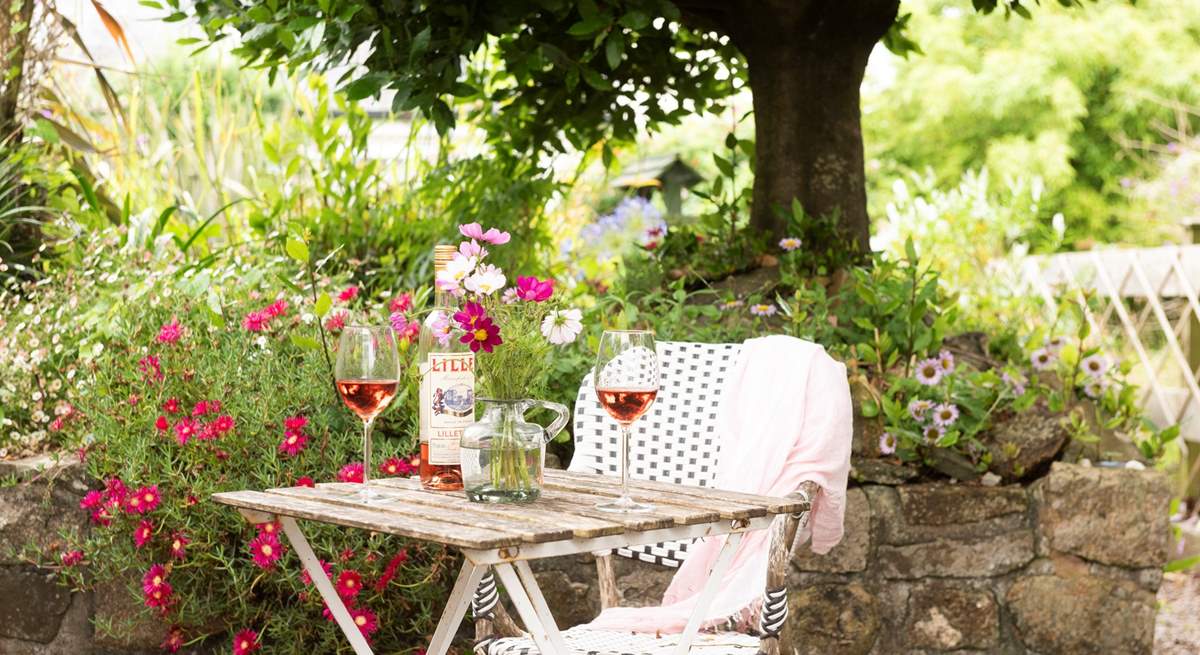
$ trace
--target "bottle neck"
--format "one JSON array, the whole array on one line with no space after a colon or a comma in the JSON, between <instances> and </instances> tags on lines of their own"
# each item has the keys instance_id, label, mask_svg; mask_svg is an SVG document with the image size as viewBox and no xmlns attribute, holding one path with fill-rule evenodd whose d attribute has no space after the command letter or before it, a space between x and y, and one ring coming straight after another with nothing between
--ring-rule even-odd
<instances>
[{"instance_id":1,"label":"bottle neck","mask_svg":"<svg viewBox=\"0 0 1200 655\"><path fill-rule=\"evenodd\" d=\"M452 308L457 306L457 300L451 293L442 290L435 287L434 300L434 308Z\"/></svg>"}]
</instances>

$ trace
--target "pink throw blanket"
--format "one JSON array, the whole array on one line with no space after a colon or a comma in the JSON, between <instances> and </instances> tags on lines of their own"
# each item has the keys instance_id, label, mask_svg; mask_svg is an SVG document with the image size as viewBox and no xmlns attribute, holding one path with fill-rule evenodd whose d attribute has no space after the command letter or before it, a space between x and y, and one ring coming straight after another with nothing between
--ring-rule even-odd
<instances>
[{"instance_id":1,"label":"pink throw blanket","mask_svg":"<svg viewBox=\"0 0 1200 655\"><path fill-rule=\"evenodd\" d=\"M852 435L852 406L844 365L830 358L820 345L785 336L770 336L746 341L723 394L717 422L722 441L714 487L719 489L776 496L789 495L806 479L818 483L822 489L814 500L811 521L811 549L818 554L826 553L841 540ZM704 539L693 546L664 595L662 606L654 608L610 608L585 627L602 630L665 633L682 632L724 541L724 536ZM765 587L769 545L768 530L748 532L738 547L702 625L717 625L732 616L745 617L756 608Z\"/></svg>"}]
</instances>

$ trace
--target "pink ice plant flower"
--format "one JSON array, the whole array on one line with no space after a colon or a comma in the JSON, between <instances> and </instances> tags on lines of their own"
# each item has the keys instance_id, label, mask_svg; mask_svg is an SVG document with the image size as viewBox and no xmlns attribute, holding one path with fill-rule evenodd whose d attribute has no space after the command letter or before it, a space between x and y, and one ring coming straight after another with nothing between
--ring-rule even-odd
<instances>
[{"instance_id":1,"label":"pink ice plant flower","mask_svg":"<svg viewBox=\"0 0 1200 655\"><path fill-rule=\"evenodd\" d=\"M148 520L142 520L134 530L133 536L135 547L139 549L149 542L153 534L154 528L153 523Z\"/></svg>"},{"instance_id":2,"label":"pink ice plant flower","mask_svg":"<svg viewBox=\"0 0 1200 655\"><path fill-rule=\"evenodd\" d=\"M553 293L553 280L540 280L532 276L519 276L517 279L516 295L520 300L537 302L541 302L550 298Z\"/></svg>"},{"instance_id":3,"label":"pink ice plant flower","mask_svg":"<svg viewBox=\"0 0 1200 655\"><path fill-rule=\"evenodd\" d=\"M267 569L273 568L274 564L279 560L283 552L283 547L276 534L268 532L260 532L250 543L250 549L253 563L260 568Z\"/></svg>"},{"instance_id":4,"label":"pink ice plant flower","mask_svg":"<svg viewBox=\"0 0 1200 655\"><path fill-rule=\"evenodd\" d=\"M342 302L349 302L358 296L360 290L358 286L351 285L338 294L338 300Z\"/></svg>"},{"instance_id":5,"label":"pink ice plant flower","mask_svg":"<svg viewBox=\"0 0 1200 655\"><path fill-rule=\"evenodd\" d=\"M507 232L502 232L495 228L489 228L485 233L479 223L475 222L458 226L460 233L467 238L495 245L502 245L509 242L511 235Z\"/></svg>"},{"instance_id":6,"label":"pink ice plant flower","mask_svg":"<svg viewBox=\"0 0 1200 655\"><path fill-rule=\"evenodd\" d=\"M244 629L235 634L233 641L233 655L247 655L260 649L259 635L256 631L248 629Z\"/></svg>"},{"instance_id":7,"label":"pink ice plant flower","mask_svg":"<svg viewBox=\"0 0 1200 655\"><path fill-rule=\"evenodd\" d=\"M160 327L160 331L156 337L156 341L160 343L171 344L177 343L181 339L183 332L182 327L177 318L173 318L170 322L164 324Z\"/></svg>"},{"instance_id":8,"label":"pink ice plant flower","mask_svg":"<svg viewBox=\"0 0 1200 655\"><path fill-rule=\"evenodd\" d=\"M337 474L337 478L340 482L349 483L362 483L364 476L364 465L360 462L352 462L342 467Z\"/></svg>"},{"instance_id":9,"label":"pink ice plant flower","mask_svg":"<svg viewBox=\"0 0 1200 655\"><path fill-rule=\"evenodd\" d=\"M61 561L64 566L69 567L75 566L81 563L84 558L84 554L82 550L71 550L61 553Z\"/></svg>"},{"instance_id":10,"label":"pink ice plant flower","mask_svg":"<svg viewBox=\"0 0 1200 655\"><path fill-rule=\"evenodd\" d=\"M256 310L246 314L243 319L243 326L247 331L254 332L263 332L268 328L271 317L265 312Z\"/></svg>"}]
</instances>

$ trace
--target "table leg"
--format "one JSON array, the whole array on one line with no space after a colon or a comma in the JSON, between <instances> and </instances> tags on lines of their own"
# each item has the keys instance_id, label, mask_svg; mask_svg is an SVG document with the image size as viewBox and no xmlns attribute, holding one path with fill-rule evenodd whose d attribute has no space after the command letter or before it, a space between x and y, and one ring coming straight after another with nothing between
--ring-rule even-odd
<instances>
[{"instance_id":1,"label":"table leg","mask_svg":"<svg viewBox=\"0 0 1200 655\"><path fill-rule=\"evenodd\" d=\"M721 585L734 553L744 534L739 531L728 535L715 563L710 571L705 586L697 600L690 618L682 634L675 650L675 655L683 655L687 654L711 603Z\"/></svg>"},{"instance_id":2,"label":"table leg","mask_svg":"<svg viewBox=\"0 0 1200 655\"><path fill-rule=\"evenodd\" d=\"M570 652L565 640L558 628L538 583L528 563L522 560L514 563L517 574L530 598L534 609L548 633L550 643L556 648L554 652L566 654Z\"/></svg>"},{"instance_id":3,"label":"table leg","mask_svg":"<svg viewBox=\"0 0 1200 655\"><path fill-rule=\"evenodd\" d=\"M468 559L464 559L463 565L438 624L427 651L428 655L446 655L454 636L464 617L477 587L487 570L487 566L477 566Z\"/></svg>"},{"instance_id":4,"label":"table leg","mask_svg":"<svg viewBox=\"0 0 1200 655\"><path fill-rule=\"evenodd\" d=\"M505 562L496 564L493 568L505 586L507 592L531 637L542 655L565 655L569 652L553 618L546 611L546 621L542 618L514 569L512 564ZM546 607L535 580L531 587L540 600L540 606Z\"/></svg>"},{"instance_id":5,"label":"table leg","mask_svg":"<svg viewBox=\"0 0 1200 655\"><path fill-rule=\"evenodd\" d=\"M374 655L363 635L354 622L342 600L335 591L329 579L316 556L293 518L285 516L279 517L284 532L295 549L305 569L332 613L335 620L350 643L356 655Z\"/></svg>"}]
</instances>

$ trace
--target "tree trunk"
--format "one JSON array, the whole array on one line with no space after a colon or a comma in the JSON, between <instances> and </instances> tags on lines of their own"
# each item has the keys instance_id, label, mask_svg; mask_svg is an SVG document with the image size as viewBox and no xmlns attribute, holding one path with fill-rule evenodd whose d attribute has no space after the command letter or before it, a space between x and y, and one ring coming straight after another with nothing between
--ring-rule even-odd
<instances>
[{"instance_id":1,"label":"tree trunk","mask_svg":"<svg viewBox=\"0 0 1200 655\"><path fill-rule=\"evenodd\" d=\"M0 22L9 33L4 35L3 41L11 45L11 52L0 54L0 73L13 72L12 77L6 80L0 90L0 143L10 139L13 144L19 143L21 139L22 126L19 114L20 95L25 81L24 77L29 39L33 28L32 24L34 0L24 0L18 11L14 13L7 3L0 11L7 12ZM21 25L21 31L18 35L12 32Z\"/></svg>"},{"instance_id":2,"label":"tree trunk","mask_svg":"<svg viewBox=\"0 0 1200 655\"><path fill-rule=\"evenodd\" d=\"M731 36L747 60L756 128L756 155L751 226L777 238L784 235L793 200L797 200L807 216L836 217L848 243L805 243L805 248L869 251L870 222L867 214L860 104L860 87L871 50L895 20L899 0L815 0L811 2L751 2L743 6L750 18L738 26L729 25Z\"/></svg>"}]
</instances>

